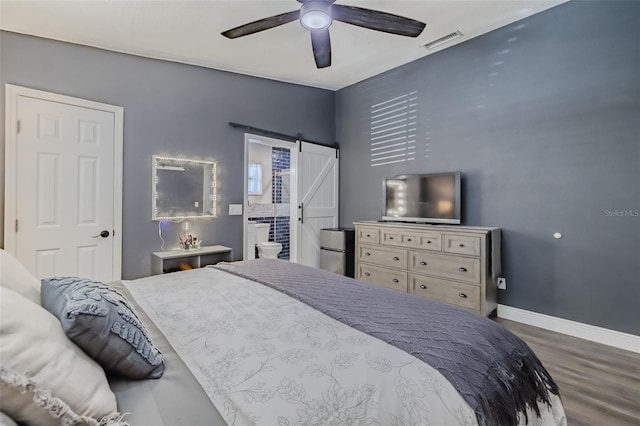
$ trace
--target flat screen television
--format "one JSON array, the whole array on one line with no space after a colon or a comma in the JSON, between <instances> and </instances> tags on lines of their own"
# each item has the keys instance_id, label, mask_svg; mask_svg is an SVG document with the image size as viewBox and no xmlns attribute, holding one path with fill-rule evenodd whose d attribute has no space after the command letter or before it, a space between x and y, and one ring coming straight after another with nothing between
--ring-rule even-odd
<instances>
[{"instance_id":1,"label":"flat screen television","mask_svg":"<svg viewBox=\"0 0 640 426\"><path fill-rule=\"evenodd\" d=\"M404 175L384 179L383 184L384 201L382 221L394 221L428 223L461 224L461 176L459 172L432 174Z\"/></svg>"}]
</instances>

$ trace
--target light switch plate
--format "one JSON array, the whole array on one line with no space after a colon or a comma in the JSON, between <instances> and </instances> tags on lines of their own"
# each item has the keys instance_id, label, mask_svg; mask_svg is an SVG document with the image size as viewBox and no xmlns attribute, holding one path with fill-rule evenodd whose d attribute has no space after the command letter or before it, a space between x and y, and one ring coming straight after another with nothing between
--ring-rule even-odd
<instances>
[{"instance_id":1,"label":"light switch plate","mask_svg":"<svg viewBox=\"0 0 640 426\"><path fill-rule=\"evenodd\" d=\"M242 204L229 204L229 215L242 215L243 211L242 206Z\"/></svg>"}]
</instances>

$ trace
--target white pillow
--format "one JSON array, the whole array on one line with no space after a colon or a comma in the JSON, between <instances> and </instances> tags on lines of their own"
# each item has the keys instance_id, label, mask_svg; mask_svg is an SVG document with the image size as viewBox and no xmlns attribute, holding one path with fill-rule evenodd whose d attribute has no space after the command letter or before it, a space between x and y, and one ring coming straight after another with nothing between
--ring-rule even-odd
<instances>
[{"instance_id":1,"label":"white pillow","mask_svg":"<svg viewBox=\"0 0 640 426\"><path fill-rule=\"evenodd\" d=\"M14 257L2 249L0 249L0 286L11 289L37 304L41 305L40 296L40 280L34 276Z\"/></svg>"},{"instance_id":2,"label":"white pillow","mask_svg":"<svg viewBox=\"0 0 640 426\"><path fill-rule=\"evenodd\" d=\"M86 425L109 424L123 424L117 410L115 396L110 389L104 372L101 367L66 337L59 320L43 308L10 289L0 287L0 408L17 422L41 425L74 424Z\"/></svg>"},{"instance_id":3,"label":"white pillow","mask_svg":"<svg viewBox=\"0 0 640 426\"><path fill-rule=\"evenodd\" d=\"M0 412L0 426L17 426L17 425L9 416L2 412Z\"/></svg>"}]
</instances>

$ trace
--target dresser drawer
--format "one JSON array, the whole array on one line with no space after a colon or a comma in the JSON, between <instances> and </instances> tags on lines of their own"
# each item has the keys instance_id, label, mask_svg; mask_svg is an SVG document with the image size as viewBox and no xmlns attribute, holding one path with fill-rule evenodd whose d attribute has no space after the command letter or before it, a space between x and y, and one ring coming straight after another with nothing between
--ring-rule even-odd
<instances>
[{"instance_id":1,"label":"dresser drawer","mask_svg":"<svg viewBox=\"0 0 640 426\"><path fill-rule=\"evenodd\" d=\"M357 256L358 260L369 263L372 263L381 266L402 269L407 269L407 250L375 246L359 246Z\"/></svg>"},{"instance_id":2,"label":"dresser drawer","mask_svg":"<svg viewBox=\"0 0 640 426\"><path fill-rule=\"evenodd\" d=\"M372 243L376 244L380 242L379 237L379 230L375 228L361 227L357 227L357 238L360 243Z\"/></svg>"},{"instance_id":3,"label":"dresser drawer","mask_svg":"<svg viewBox=\"0 0 640 426\"><path fill-rule=\"evenodd\" d=\"M463 281L469 283L476 284L480 284L481 274L480 259L449 255L415 251L409 251L409 271L416 272Z\"/></svg>"},{"instance_id":4,"label":"dresser drawer","mask_svg":"<svg viewBox=\"0 0 640 426\"><path fill-rule=\"evenodd\" d=\"M449 253L473 256L480 256L481 250L481 238L474 236L466 236L450 234L444 234L444 252Z\"/></svg>"},{"instance_id":5,"label":"dresser drawer","mask_svg":"<svg viewBox=\"0 0 640 426\"><path fill-rule=\"evenodd\" d=\"M381 230L382 235L381 240L381 244L392 245L403 246L403 235L401 231L395 230L385 230Z\"/></svg>"},{"instance_id":6,"label":"dresser drawer","mask_svg":"<svg viewBox=\"0 0 640 426\"><path fill-rule=\"evenodd\" d=\"M379 267L369 265L360 263L358 265L358 279L361 281L380 286L406 292L408 291L407 281L407 274L405 271L401 271Z\"/></svg>"},{"instance_id":7,"label":"dresser drawer","mask_svg":"<svg viewBox=\"0 0 640 426\"><path fill-rule=\"evenodd\" d=\"M436 278L414 274L409 274L409 292L413 294L451 304L459 306L479 313L481 308L480 303L480 286L444 280Z\"/></svg>"},{"instance_id":8,"label":"dresser drawer","mask_svg":"<svg viewBox=\"0 0 640 426\"><path fill-rule=\"evenodd\" d=\"M418 248L436 251L441 251L441 247L442 235L437 232L412 232L408 230L382 230L382 244L395 245L410 248Z\"/></svg>"}]
</instances>

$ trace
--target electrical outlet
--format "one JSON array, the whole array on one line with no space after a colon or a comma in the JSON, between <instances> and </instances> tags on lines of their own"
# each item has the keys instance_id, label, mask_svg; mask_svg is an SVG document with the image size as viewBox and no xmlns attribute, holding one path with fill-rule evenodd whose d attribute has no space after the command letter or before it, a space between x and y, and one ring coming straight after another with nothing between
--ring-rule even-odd
<instances>
[{"instance_id":1,"label":"electrical outlet","mask_svg":"<svg viewBox=\"0 0 640 426\"><path fill-rule=\"evenodd\" d=\"M498 280L498 285L497 283L498 289L506 290L506 278L502 277L499 277Z\"/></svg>"}]
</instances>

